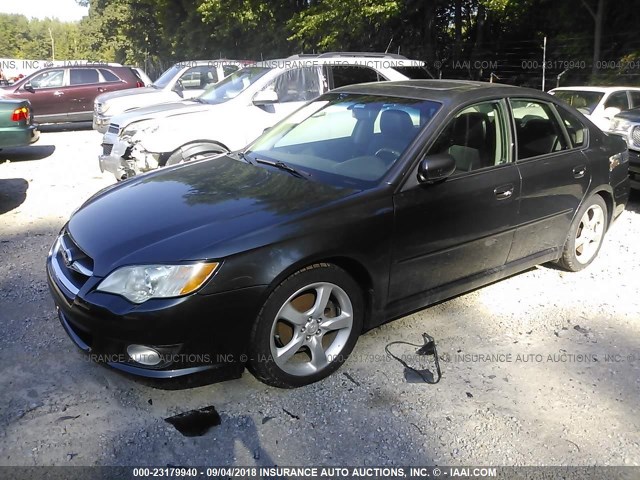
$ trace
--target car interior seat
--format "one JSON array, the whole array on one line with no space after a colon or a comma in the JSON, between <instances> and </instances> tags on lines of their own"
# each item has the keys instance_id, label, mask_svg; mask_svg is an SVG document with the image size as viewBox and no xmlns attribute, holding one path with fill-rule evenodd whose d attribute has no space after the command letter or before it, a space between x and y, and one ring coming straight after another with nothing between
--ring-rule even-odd
<instances>
[{"instance_id":1,"label":"car interior seat","mask_svg":"<svg viewBox=\"0 0 640 480\"><path fill-rule=\"evenodd\" d=\"M466 172L487 166L492 165L494 160L491 156L492 151L491 147L492 143L488 141L488 118L486 114L479 112L469 112L460 115L456 118L453 126L451 147L450 145L448 152L456 161L456 170Z\"/></svg>"}]
</instances>

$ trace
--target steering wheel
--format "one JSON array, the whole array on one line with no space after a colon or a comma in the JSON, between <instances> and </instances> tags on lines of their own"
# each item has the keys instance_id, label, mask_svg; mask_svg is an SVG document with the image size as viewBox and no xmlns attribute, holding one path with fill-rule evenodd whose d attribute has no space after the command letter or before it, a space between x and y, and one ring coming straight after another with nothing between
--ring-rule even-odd
<instances>
[{"instance_id":1,"label":"steering wheel","mask_svg":"<svg viewBox=\"0 0 640 480\"><path fill-rule=\"evenodd\" d=\"M391 163L395 161L402 153L398 151L390 148L381 148L375 152L375 156L383 161L387 161Z\"/></svg>"}]
</instances>

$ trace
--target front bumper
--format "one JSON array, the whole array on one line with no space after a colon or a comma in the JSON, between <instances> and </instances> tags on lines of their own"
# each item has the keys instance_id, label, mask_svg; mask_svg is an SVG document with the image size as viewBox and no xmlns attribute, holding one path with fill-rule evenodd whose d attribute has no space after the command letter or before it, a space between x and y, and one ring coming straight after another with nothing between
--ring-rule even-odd
<instances>
[{"instance_id":1,"label":"front bumper","mask_svg":"<svg viewBox=\"0 0 640 480\"><path fill-rule=\"evenodd\" d=\"M242 373L246 360L246 350L251 327L257 316L265 287L259 286L210 295L196 294L180 298L154 299L137 306L118 296L96 291L95 288L101 280L92 276L80 279L76 273L67 271L60 252L52 252L47 261L47 279L62 325L74 343L94 360L132 375L154 379L168 379L224 370L221 379L236 378ZM161 352L162 362L154 366L147 366L135 361L127 352L129 345L143 345Z\"/></svg>"},{"instance_id":2,"label":"front bumper","mask_svg":"<svg viewBox=\"0 0 640 480\"><path fill-rule=\"evenodd\" d=\"M127 156L131 149L131 145L127 142L123 141L117 137L113 138L108 138L108 135L105 135L102 145L103 150L98 159L101 172L109 172L115 175L118 180L122 179L126 177L126 171L123 157Z\"/></svg>"},{"instance_id":3,"label":"front bumper","mask_svg":"<svg viewBox=\"0 0 640 480\"><path fill-rule=\"evenodd\" d=\"M103 114L99 114L94 112L93 117L93 129L103 134L107 133L110 122L112 117L111 116L107 116Z\"/></svg>"}]
</instances>

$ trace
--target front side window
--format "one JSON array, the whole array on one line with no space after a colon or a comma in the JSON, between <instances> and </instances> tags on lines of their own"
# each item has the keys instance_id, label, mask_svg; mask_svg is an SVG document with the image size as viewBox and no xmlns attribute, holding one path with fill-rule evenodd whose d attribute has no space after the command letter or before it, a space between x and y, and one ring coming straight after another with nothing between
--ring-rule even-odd
<instances>
[{"instance_id":1,"label":"front side window","mask_svg":"<svg viewBox=\"0 0 640 480\"><path fill-rule=\"evenodd\" d=\"M281 162L307 173L310 179L347 187L368 188L376 185L394 164L440 107L439 103L426 100L356 94L327 94L299 110L260 138L246 150L246 155L257 161ZM414 118L424 119L423 123L414 123ZM379 125L379 132L374 126Z\"/></svg>"},{"instance_id":2,"label":"front side window","mask_svg":"<svg viewBox=\"0 0 640 480\"><path fill-rule=\"evenodd\" d=\"M259 67L246 67L232 74L216 84L208 87L198 98L202 101L213 104L217 104L222 103L234 98L269 72L272 70L266 67Z\"/></svg>"},{"instance_id":3,"label":"front side window","mask_svg":"<svg viewBox=\"0 0 640 480\"><path fill-rule=\"evenodd\" d=\"M99 83L99 75L97 70L93 69L70 69L70 85L79 85Z\"/></svg>"},{"instance_id":4,"label":"front side window","mask_svg":"<svg viewBox=\"0 0 640 480\"><path fill-rule=\"evenodd\" d=\"M172 81L182 68L178 63L165 71L161 75L152 85L154 87L160 89L167 87Z\"/></svg>"},{"instance_id":5,"label":"front side window","mask_svg":"<svg viewBox=\"0 0 640 480\"><path fill-rule=\"evenodd\" d=\"M543 101L512 99L510 102L516 130L517 158L520 160L565 150L567 147L563 131L554 114L551 106Z\"/></svg>"},{"instance_id":6,"label":"front side window","mask_svg":"<svg viewBox=\"0 0 640 480\"><path fill-rule=\"evenodd\" d=\"M216 68L204 65L206 66L197 66L189 69L181 76L179 80L183 89L185 90L204 89L209 85L217 83L218 79Z\"/></svg>"},{"instance_id":7,"label":"front side window","mask_svg":"<svg viewBox=\"0 0 640 480\"><path fill-rule=\"evenodd\" d=\"M629 91L632 103L632 108L635 108L640 107L640 91Z\"/></svg>"},{"instance_id":8,"label":"front side window","mask_svg":"<svg viewBox=\"0 0 640 480\"><path fill-rule=\"evenodd\" d=\"M58 70L50 70L42 73L33 77L30 82L31 86L36 89L41 88L58 88L63 86L64 80L64 69Z\"/></svg>"},{"instance_id":9,"label":"front side window","mask_svg":"<svg viewBox=\"0 0 640 480\"><path fill-rule=\"evenodd\" d=\"M316 98L322 93L318 71L315 67L305 67L303 68L298 68L286 71L280 75L269 85L264 89L272 89L278 94L278 102L282 103L293 102L304 102Z\"/></svg>"},{"instance_id":10,"label":"front side window","mask_svg":"<svg viewBox=\"0 0 640 480\"><path fill-rule=\"evenodd\" d=\"M444 130L430 149L429 155L446 153L452 156L456 162L456 174L459 174L480 169L499 165L509 162L507 131L504 110L499 101L492 101L477 104L464 108L451 122Z\"/></svg>"},{"instance_id":11,"label":"front side window","mask_svg":"<svg viewBox=\"0 0 640 480\"><path fill-rule=\"evenodd\" d=\"M330 66L333 78L333 88L338 88L343 86L364 83L381 81L382 80L387 80L371 68L351 65L344 65L340 66Z\"/></svg>"}]
</instances>

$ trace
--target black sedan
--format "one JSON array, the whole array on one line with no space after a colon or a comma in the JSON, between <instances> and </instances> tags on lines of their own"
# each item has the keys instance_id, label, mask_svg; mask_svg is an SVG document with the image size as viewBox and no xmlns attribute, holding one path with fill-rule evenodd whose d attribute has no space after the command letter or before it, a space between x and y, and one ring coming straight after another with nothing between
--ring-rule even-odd
<instances>
[{"instance_id":1,"label":"black sedan","mask_svg":"<svg viewBox=\"0 0 640 480\"><path fill-rule=\"evenodd\" d=\"M609 225L624 209L629 196L628 157L624 141L605 134L574 109L539 91L500 85L448 80L391 82L344 87L311 101L242 151L180 165L135 178L96 194L73 214L50 251L47 263L49 283L63 327L76 344L99 360L131 374L163 379L224 369L237 377L246 365L262 382L281 387L296 387L320 380L336 370L345 360L363 331L431 304L545 262L554 262L571 271L582 270L595 259Z\"/></svg>"}]
</instances>

